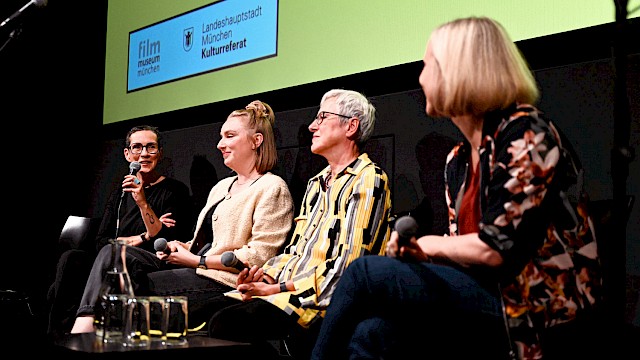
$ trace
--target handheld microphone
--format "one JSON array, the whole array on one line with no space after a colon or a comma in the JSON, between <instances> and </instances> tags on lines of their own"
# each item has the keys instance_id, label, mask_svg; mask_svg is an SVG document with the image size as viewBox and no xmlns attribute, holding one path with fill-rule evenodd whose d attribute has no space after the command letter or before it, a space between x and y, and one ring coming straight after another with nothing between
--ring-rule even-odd
<instances>
[{"instance_id":1,"label":"handheld microphone","mask_svg":"<svg viewBox=\"0 0 640 360\"><path fill-rule=\"evenodd\" d=\"M124 198L125 192L123 188L120 199L118 203L117 214L116 227L115 238L117 238L119 234L120 224L120 209ZM138 173L138 172L141 168L141 164L137 161L134 161L129 164L129 175L134 175Z\"/></svg>"},{"instance_id":2,"label":"handheld microphone","mask_svg":"<svg viewBox=\"0 0 640 360\"><path fill-rule=\"evenodd\" d=\"M139 171L141 168L141 163L137 161L134 161L129 164L129 175L136 175ZM124 197L125 193L126 192L122 191L121 198Z\"/></svg>"},{"instance_id":3,"label":"handheld microphone","mask_svg":"<svg viewBox=\"0 0 640 360\"><path fill-rule=\"evenodd\" d=\"M136 175L137 173L141 168L141 163L137 161L134 161L129 164L129 166L130 170L129 175Z\"/></svg>"},{"instance_id":4,"label":"handheld microphone","mask_svg":"<svg viewBox=\"0 0 640 360\"><path fill-rule=\"evenodd\" d=\"M414 218L410 216L403 216L395 221L395 229L398 233L398 250L400 247L408 245L412 237L416 236L418 228L418 225Z\"/></svg>"},{"instance_id":5,"label":"handheld microphone","mask_svg":"<svg viewBox=\"0 0 640 360\"><path fill-rule=\"evenodd\" d=\"M0 24L0 28L4 26L10 21L14 19L20 15L29 7L33 4L34 5L38 7L43 7L47 5L47 0L30 0L29 2L6 19L1 23Z\"/></svg>"},{"instance_id":6,"label":"handheld microphone","mask_svg":"<svg viewBox=\"0 0 640 360\"><path fill-rule=\"evenodd\" d=\"M164 238L159 238L154 241L154 250L163 252L168 255L172 252L170 248L169 248L167 244L167 240Z\"/></svg>"},{"instance_id":7,"label":"handheld microphone","mask_svg":"<svg viewBox=\"0 0 640 360\"><path fill-rule=\"evenodd\" d=\"M227 267L231 267L237 269L238 271L242 271L243 269L248 268L245 264L240 261L232 251L225 251L221 256L221 263L225 266Z\"/></svg>"}]
</instances>

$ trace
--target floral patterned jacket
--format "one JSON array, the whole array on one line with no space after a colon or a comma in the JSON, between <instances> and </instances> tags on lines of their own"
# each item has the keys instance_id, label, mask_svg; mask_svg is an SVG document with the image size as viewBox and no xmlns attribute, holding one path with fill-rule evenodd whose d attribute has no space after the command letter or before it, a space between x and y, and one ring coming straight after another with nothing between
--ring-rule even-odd
<instances>
[{"instance_id":1,"label":"floral patterned jacket","mask_svg":"<svg viewBox=\"0 0 640 360\"><path fill-rule=\"evenodd\" d=\"M586 198L582 197L576 205L567 200L567 190L576 183L576 159L572 158L559 133L552 123L542 118L539 110L530 105L520 104L487 117L484 122L483 139L480 151L480 194L481 218L479 235L482 240L502 255L503 265L492 276L500 284L512 341L517 347L518 356L523 359L542 359L542 350L539 343L541 330L576 318L581 312L595 307L601 299L601 272L592 222L586 212ZM457 217L465 186L470 146L466 141L456 146L447 157L445 172L446 196L449 212L450 235L457 235ZM578 220L568 221L572 214Z\"/></svg>"}]
</instances>

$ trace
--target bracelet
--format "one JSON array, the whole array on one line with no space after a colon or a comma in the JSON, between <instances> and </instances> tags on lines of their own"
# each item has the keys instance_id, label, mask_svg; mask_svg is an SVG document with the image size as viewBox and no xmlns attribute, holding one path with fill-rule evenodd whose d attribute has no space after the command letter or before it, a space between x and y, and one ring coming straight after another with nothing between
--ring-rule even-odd
<instances>
[{"instance_id":1,"label":"bracelet","mask_svg":"<svg viewBox=\"0 0 640 360\"><path fill-rule=\"evenodd\" d=\"M286 285L286 281L284 281L279 284L280 288L280 292L287 292L288 290Z\"/></svg>"},{"instance_id":2,"label":"bracelet","mask_svg":"<svg viewBox=\"0 0 640 360\"><path fill-rule=\"evenodd\" d=\"M140 237L143 243L147 241L146 236L147 232L144 232L140 234Z\"/></svg>"}]
</instances>

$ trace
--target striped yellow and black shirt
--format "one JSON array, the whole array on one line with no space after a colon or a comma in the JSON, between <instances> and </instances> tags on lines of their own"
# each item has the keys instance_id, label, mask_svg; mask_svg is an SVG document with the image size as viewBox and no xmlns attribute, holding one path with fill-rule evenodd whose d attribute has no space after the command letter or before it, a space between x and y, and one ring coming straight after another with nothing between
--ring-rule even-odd
<instances>
[{"instance_id":1,"label":"striped yellow and black shirt","mask_svg":"<svg viewBox=\"0 0 640 360\"><path fill-rule=\"evenodd\" d=\"M383 255L390 235L389 219L391 215L391 193L387 174L364 153L337 175L331 187L325 186L325 180L331 174L328 166L309 180L300 213L295 219L295 231L283 254L270 259L263 267L264 271L279 282L292 279L297 290L259 297L274 304L295 318L301 326L308 327L316 320L323 317L336 285L347 266L356 258L364 255L377 254Z\"/></svg>"}]
</instances>

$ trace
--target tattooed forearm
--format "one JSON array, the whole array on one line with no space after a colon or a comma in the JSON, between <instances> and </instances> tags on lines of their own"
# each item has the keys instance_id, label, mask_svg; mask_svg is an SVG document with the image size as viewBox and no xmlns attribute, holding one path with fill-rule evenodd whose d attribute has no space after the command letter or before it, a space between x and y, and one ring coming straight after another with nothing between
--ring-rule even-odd
<instances>
[{"instance_id":1,"label":"tattooed forearm","mask_svg":"<svg viewBox=\"0 0 640 360\"><path fill-rule=\"evenodd\" d=\"M152 214L148 213L146 213L146 216L151 224L154 224L156 220L155 218Z\"/></svg>"}]
</instances>

